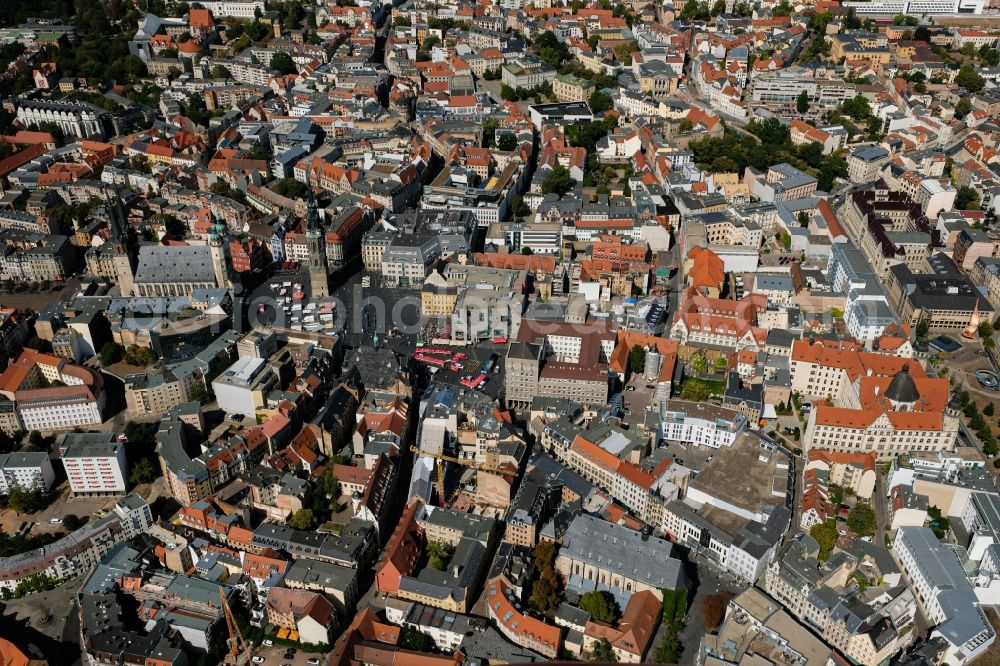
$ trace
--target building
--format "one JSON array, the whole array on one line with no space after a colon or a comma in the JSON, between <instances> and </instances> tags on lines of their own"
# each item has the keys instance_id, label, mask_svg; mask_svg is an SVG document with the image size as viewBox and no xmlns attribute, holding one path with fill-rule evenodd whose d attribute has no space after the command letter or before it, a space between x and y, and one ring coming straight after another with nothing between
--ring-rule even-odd
<instances>
[{"instance_id":1,"label":"building","mask_svg":"<svg viewBox=\"0 0 1000 666\"><path fill-rule=\"evenodd\" d=\"M54 482L54 472L47 453L41 452L15 452L8 454L0 454L0 494L8 494L12 488L18 487L31 490L36 489L48 490Z\"/></svg>"},{"instance_id":2,"label":"building","mask_svg":"<svg viewBox=\"0 0 1000 666\"><path fill-rule=\"evenodd\" d=\"M143 532L153 524L152 513L148 504L138 495L129 495L121 500L103 516L92 519L82 527L52 543L17 555L0 558L0 586L9 590L15 589L19 582L31 576L42 574L61 580L84 574L100 562L102 556L119 543L129 540Z\"/></svg>"},{"instance_id":3,"label":"building","mask_svg":"<svg viewBox=\"0 0 1000 666\"><path fill-rule=\"evenodd\" d=\"M59 127L66 136L81 138L102 140L110 134L110 116L107 111L83 102L20 100L17 105L17 118L24 127L35 126L51 123Z\"/></svg>"},{"instance_id":4,"label":"building","mask_svg":"<svg viewBox=\"0 0 1000 666\"><path fill-rule=\"evenodd\" d=\"M105 401L103 377L98 373L62 358L24 349L8 366L0 376L0 394L8 401L12 401L22 430L48 430L100 424Z\"/></svg>"},{"instance_id":5,"label":"building","mask_svg":"<svg viewBox=\"0 0 1000 666\"><path fill-rule=\"evenodd\" d=\"M853 150L847 155L848 177L852 183L867 183L876 179L881 168L890 159L890 153L884 147L877 145L870 145Z\"/></svg>"},{"instance_id":6,"label":"building","mask_svg":"<svg viewBox=\"0 0 1000 666\"><path fill-rule=\"evenodd\" d=\"M196 289L213 289L227 286L219 283L212 246L176 245L163 246L157 245L142 245L139 251L138 264L134 280L134 295L148 297L191 296Z\"/></svg>"},{"instance_id":7,"label":"building","mask_svg":"<svg viewBox=\"0 0 1000 666\"><path fill-rule=\"evenodd\" d=\"M668 541L654 537L646 537L636 530L611 523L587 514L579 514L573 518L566 532L555 565L557 572L565 578L567 587L581 594L594 589L607 589L622 602L638 592L650 591L660 600L663 589L674 590L686 588L687 584L682 563L673 556L674 546Z\"/></svg>"},{"instance_id":8,"label":"building","mask_svg":"<svg viewBox=\"0 0 1000 666\"><path fill-rule=\"evenodd\" d=\"M231 414L253 415L256 409L266 404L266 395L279 386L280 378L267 361L260 358L240 358L211 383L220 408Z\"/></svg>"},{"instance_id":9,"label":"building","mask_svg":"<svg viewBox=\"0 0 1000 666\"><path fill-rule=\"evenodd\" d=\"M900 527L893 544L893 553L907 576L925 616L936 626L931 633L931 637L940 637L949 644L943 662L952 666L963 666L985 652L996 639L996 635L979 602L955 550L939 541L929 527Z\"/></svg>"},{"instance_id":10,"label":"building","mask_svg":"<svg viewBox=\"0 0 1000 666\"><path fill-rule=\"evenodd\" d=\"M311 293L313 298L324 298L329 296L329 277L327 267L326 235L321 225L314 195L310 191L307 200L307 228L306 235L309 257L309 272Z\"/></svg>"},{"instance_id":11,"label":"building","mask_svg":"<svg viewBox=\"0 0 1000 666\"><path fill-rule=\"evenodd\" d=\"M959 428L957 415L947 408L949 393L948 379L941 378L914 377L909 373L910 364L906 364L891 377L863 376L856 383L858 404L838 406L817 401L810 411L803 440L803 449L810 450L817 448L849 453L874 452L879 460L889 460L901 453L920 451L953 451Z\"/></svg>"},{"instance_id":12,"label":"building","mask_svg":"<svg viewBox=\"0 0 1000 666\"><path fill-rule=\"evenodd\" d=\"M663 603L657 596L648 590L643 590L632 595L626 605L619 621L613 626L593 620L587 620L584 631L584 649L592 654L597 644L604 640L609 642L618 663L644 663L646 652L657 630Z\"/></svg>"},{"instance_id":13,"label":"building","mask_svg":"<svg viewBox=\"0 0 1000 666\"><path fill-rule=\"evenodd\" d=\"M308 590L322 593L334 601L338 612L343 615L350 615L354 610L359 593L358 570L322 561L303 559L296 559L285 574L283 583L287 588Z\"/></svg>"},{"instance_id":14,"label":"building","mask_svg":"<svg viewBox=\"0 0 1000 666\"><path fill-rule=\"evenodd\" d=\"M329 645L331 632L336 626L337 619L335 610L332 604L322 593L301 589L292 589L274 586L268 593L266 604L268 622L280 628L298 632L298 642L317 645Z\"/></svg>"},{"instance_id":15,"label":"building","mask_svg":"<svg viewBox=\"0 0 1000 666\"><path fill-rule=\"evenodd\" d=\"M748 421L745 415L737 411L708 404L676 400L660 401L660 436L663 440L717 448L731 446L739 435L747 429Z\"/></svg>"},{"instance_id":16,"label":"building","mask_svg":"<svg viewBox=\"0 0 1000 666\"><path fill-rule=\"evenodd\" d=\"M943 14L982 14L986 5L986 0L877 0L873 2L862 2L852 1L844 3L845 9L853 9L859 16L885 16L908 15L917 16Z\"/></svg>"},{"instance_id":17,"label":"building","mask_svg":"<svg viewBox=\"0 0 1000 666\"><path fill-rule=\"evenodd\" d=\"M161 416L178 405L188 402L196 387L205 388L203 375L199 372L181 378L168 368L148 369L144 372L128 375L124 381L127 414L131 417L152 416Z\"/></svg>"},{"instance_id":18,"label":"building","mask_svg":"<svg viewBox=\"0 0 1000 666\"><path fill-rule=\"evenodd\" d=\"M124 494L127 488L128 470L124 444L118 441L113 433L67 433L60 445L60 457L74 496L99 496Z\"/></svg>"},{"instance_id":19,"label":"building","mask_svg":"<svg viewBox=\"0 0 1000 666\"><path fill-rule=\"evenodd\" d=\"M929 331L955 334L960 333L967 327L975 311L984 320L992 320L993 309L988 300L966 274L962 272L951 258L940 252L929 257L931 273L917 273L908 264L896 264L890 268L886 282L889 301L899 314L902 322L914 328L923 321L928 325Z\"/></svg>"}]
</instances>

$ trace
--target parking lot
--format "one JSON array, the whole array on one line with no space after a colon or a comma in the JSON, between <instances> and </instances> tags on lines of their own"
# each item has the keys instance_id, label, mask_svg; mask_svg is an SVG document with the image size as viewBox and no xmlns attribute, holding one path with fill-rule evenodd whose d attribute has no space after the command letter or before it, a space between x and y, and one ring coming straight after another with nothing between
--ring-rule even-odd
<instances>
[{"instance_id":1,"label":"parking lot","mask_svg":"<svg viewBox=\"0 0 1000 666\"><path fill-rule=\"evenodd\" d=\"M322 662L324 653L309 653L296 649L294 654L290 656L287 647L275 645L270 647L262 646L254 657L253 662L257 666L316 666Z\"/></svg>"},{"instance_id":2,"label":"parking lot","mask_svg":"<svg viewBox=\"0 0 1000 666\"><path fill-rule=\"evenodd\" d=\"M64 482L52 490L55 497L48 506L33 514L19 514L12 510L3 510L0 514L0 526L6 534L13 535L18 533L32 537L41 535L68 531L61 522L69 515L74 515L85 521L91 519L97 511L107 509L114 505L116 498L91 497L70 497L68 482Z\"/></svg>"}]
</instances>

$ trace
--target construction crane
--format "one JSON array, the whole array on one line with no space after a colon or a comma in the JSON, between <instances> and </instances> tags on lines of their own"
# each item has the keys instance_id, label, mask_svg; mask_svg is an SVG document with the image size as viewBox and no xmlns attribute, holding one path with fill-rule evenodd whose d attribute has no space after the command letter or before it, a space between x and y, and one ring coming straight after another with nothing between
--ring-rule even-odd
<instances>
[{"instance_id":1,"label":"construction crane","mask_svg":"<svg viewBox=\"0 0 1000 666\"><path fill-rule=\"evenodd\" d=\"M485 464L479 463L473 460L465 459L452 456L442 453L433 453L421 450L415 446L411 446L410 449L415 455L431 457L436 460L436 468L439 503L443 506L445 495L444 472L443 462L451 462L463 466L507 477L511 477L516 476L516 472L509 469L501 468Z\"/></svg>"},{"instance_id":2,"label":"construction crane","mask_svg":"<svg viewBox=\"0 0 1000 666\"><path fill-rule=\"evenodd\" d=\"M227 625L229 636L228 642L229 650L223 663L227 666L246 666L251 660L251 653L250 646L240 631L229 605L223 588L220 592L223 609Z\"/></svg>"}]
</instances>

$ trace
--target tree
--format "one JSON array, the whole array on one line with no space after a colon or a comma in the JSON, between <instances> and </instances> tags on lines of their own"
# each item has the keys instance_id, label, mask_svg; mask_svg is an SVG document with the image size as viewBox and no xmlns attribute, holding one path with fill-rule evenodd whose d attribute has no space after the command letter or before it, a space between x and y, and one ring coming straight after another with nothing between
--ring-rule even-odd
<instances>
[{"instance_id":1,"label":"tree","mask_svg":"<svg viewBox=\"0 0 1000 666\"><path fill-rule=\"evenodd\" d=\"M858 501L850 511L847 518L847 525L857 536L873 536L876 528L876 518L874 510L869 503L862 501Z\"/></svg>"},{"instance_id":2,"label":"tree","mask_svg":"<svg viewBox=\"0 0 1000 666\"><path fill-rule=\"evenodd\" d=\"M429 557L428 564L431 568L441 571L445 570L451 554L448 546L444 543L432 540L427 543L426 551Z\"/></svg>"},{"instance_id":3,"label":"tree","mask_svg":"<svg viewBox=\"0 0 1000 666\"><path fill-rule=\"evenodd\" d=\"M915 328L915 335L918 340L926 339L929 333L929 322L925 319L921 319L917 324Z\"/></svg>"},{"instance_id":4,"label":"tree","mask_svg":"<svg viewBox=\"0 0 1000 666\"><path fill-rule=\"evenodd\" d=\"M602 638L594 647L591 657L591 661L600 662L616 662L617 660L611 644L606 638Z\"/></svg>"},{"instance_id":5,"label":"tree","mask_svg":"<svg viewBox=\"0 0 1000 666\"><path fill-rule=\"evenodd\" d=\"M975 70L974 66L966 64L961 67L958 74L955 78L955 83L966 90L971 93L979 92L984 86L984 80Z\"/></svg>"},{"instance_id":6,"label":"tree","mask_svg":"<svg viewBox=\"0 0 1000 666\"><path fill-rule=\"evenodd\" d=\"M955 208L959 210L973 210L979 208L980 201L978 193L974 188L967 186L963 186L957 191L955 199Z\"/></svg>"},{"instance_id":7,"label":"tree","mask_svg":"<svg viewBox=\"0 0 1000 666\"><path fill-rule=\"evenodd\" d=\"M788 0L781 0L775 7L772 12L773 16L778 17L785 17L790 15L792 8Z\"/></svg>"},{"instance_id":8,"label":"tree","mask_svg":"<svg viewBox=\"0 0 1000 666\"><path fill-rule=\"evenodd\" d=\"M517 137L511 133L505 133L500 135L498 142L498 149L505 151L511 151L516 149L517 145Z\"/></svg>"},{"instance_id":9,"label":"tree","mask_svg":"<svg viewBox=\"0 0 1000 666\"><path fill-rule=\"evenodd\" d=\"M645 367L646 350L641 346L637 344L631 348L629 356L629 363L631 372L635 374L642 373Z\"/></svg>"},{"instance_id":10,"label":"tree","mask_svg":"<svg viewBox=\"0 0 1000 666\"><path fill-rule=\"evenodd\" d=\"M70 532L77 530L84 524L81 518L74 514L69 514L63 517L63 525L66 530Z\"/></svg>"},{"instance_id":11,"label":"tree","mask_svg":"<svg viewBox=\"0 0 1000 666\"><path fill-rule=\"evenodd\" d=\"M849 116L856 121L860 121L865 119L871 115L871 108L868 99L862 94L858 94L853 98L846 100L841 107L841 111Z\"/></svg>"},{"instance_id":12,"label":"tree","mask_svg":"<svg viewBox=\"0 0 1000 666\"><path fill-rule=\"evenodd\" d=\"M303 183L291 178L283 178L278 180L272 185L272 189L279 195L295 199L304 197L308 191L308 187Z\"/></svg>"},{"instance_id":13,"label":"tree","mask_svg":"<svg viewBox=\"0 0 1000 666\"><path fill-rule=\"evenodd\" d=\"M761 122L751 121L747 126L747 130L759 137L765 146L780 146L786 142L791 134L789 128L782 123L777 118L771 117Z\"/></svg>"},{"instance_id":14,"label":"tree","mask_svg":"<svg viewBox=\"0 0 1000 666\"><path fill-rule=\"evenodd\" d=\"M99 354L101 365L106 366L111 365L122 360L124 353L124 348L120 345L112 341L106 343L102 347Z\"/></svg>"},{"instance_id":15,"label":"tree","mask_svg":"<svg viewBox=\"0 0 1000 666\"><path fill-rule=\"evenodd\" d=\"M516 101L519 99L517 94L515 90L506 84L501 84L501 98L505 101Z\"/></svg>"},{"instance_id":16,"label":"tree","mask_svg":"<svg viewBox=\"0 0 1000 666\"><path fill-rule=\"evenodd\" d=\"M30 489L20 485L14 485L11 489L8 495L8 508L19 514L29 514L37 511L44 507L45 501L45 494L43 489L39 486Z\"/></svg>"},{"instance_id":17,"label":"tree","mask_svg":"<svg viewBox=\"0 0 1000 666\"><path fill-rule=\"evenodd\" d=\"M560 164L556 164L551 170L543 182L542 187L542 192L546 194L551 193L555 193L561 196L573 188L574 181L571 176L569 170Z\"/></svg>"},{"instance_id":18,"label":"tree","mask_svg":"<svg viewBox=\"0 0 1000 666\"><path fill-rule=\"evenodd\" d=\"M796 106L798 113L802 114L807 112L809 108L810 102L809 94L807 90L802 90L799 95L797 99Z\"/></svg>"},{"instance_id":19,"label":"tree","mask_svg":"<svg viewBox=\"0 0 1000 666\"><path fill-rule=\"evenodd\" d=\"M985 44L979 49L978 54L979 58L982 64L989 67L994 67L1000 64L1000 53L995 46L985 45Z\"/></svg>"},{"instance_id":20,"label":"tree","mask_svg":"<svg viewBox=\"0 0 1000 666\"><path fill-rule=\"evenodd\" d=\"M616 622L620 616L620 612L617 603L612 595L606 591L594 590L584 594L580 599L579 604L579 608L587 613L595 620L611 624Z\"/></svg>"},{"instance_id":21,"label":"tree","mask_svg":"<svg viewBox=\"0 0 1000 666\"><path fill-rule=\"evenodd\" d=\"M148 458L142 457L132 468L129 477L129 481L132 485L136 485L151 482L155 477L154 467Z\"/></svg>"},{"instance_id":22,"label":"tree","mask_svg":"<svg viewBox=\"0 0 1000 666\"><path fill-rule=\"evenodd\" d=\"M595 90L588 99L588 103L592 111L596 114L602 113L612 108L613 106L613 100L609 95L599 90Z\"/></svg>"},{"instance_id":23,"label":"tree","mask_svg":"<svg viewBox=\"0 0 1000 666\"><path fill-rule=\"evenodd\" d=\"M957 103L955 107L955 113L958 118L963 118L970 112L972 107L971 100L967 97L962 97Z\"/></svg>"},{"instance_id":24,"label":"tree","mask_svg":"<svg viewBox=\"0 0 1000 666\"><path fill-rule=\"evenodd\" d=\"M204 383L199 382L195 384L189 392L189 399L203 404L209 401L210 395L208 390Z\"/></svg>"},{"instance_id":25,"label":"tree","mask_svg":"<svg viewBox=\"0 0 1000 666\"><path fill-rule=\"evenodd\" d=\"M149 348L136 345L131 345L124 351L124 359L128 364L141 367L153 365L157 359L153 351Z\"/></svg>"},{"instance_id":26,"label":"tree","mask_svg":"<svg viewBox=\"0 0 1000 666\"><path fill-rule=\"evenodd\" d=\"M283 75L291 74L297 72L297 68L290 55L284 52L277 52L272 57L270 61L270 68L277 71Z\"/></svg>"},{"instance_id":27,"label":"tree","mask_svg":"<svg viewBox=\"0 0 1000 666\"><path fill-rule=\"evenodd\" d=\"M221 65L214 65L211 70L211 74L212 78L219 79L230 79L231 75L230 71L225 66Z\"/></svg>"},{"instance_id":28,"label":"tree","mask_svg":"<svg viewBox=\"0 0 1000 666\"><path fill-rule=\"evenodd\" d=\"M533 553L536 565L540 568L554 568L557 551L557 547L554 542L546 541L541 541L534 548Z\"/></svg>"},{"instance_id":29,"label":"tree","mask_svg":"<svg viewBox=\"0 0 1000 666\"><path fill-rule=\"evenodd\" d=\"M314 519L314 514L312 510L304 508L296 511L288 521L287 524L294 529L307 530L313 527Z\"/></svg>"},{"instance_id":30,"label":"tree","mask_svg":"<svg viewBox=\"0 0 1000 666\"><path fill-rule=\"evenodd\" d=\"M39 431L33 430L29 433L28 444L31 450L36 452L42 450L44 446L44 439Z\"/></svg>"},{"instance_id":31,"label":"tree","mask_svg":"<svg viewBox=\"0 0 1000 666\"><path fill-rule=\"evenodd\" d=\"M723 591L716 594L709 595L704 598L702 602L701 610L706 629L712 630L720 626L724 618L728 604L733 595L731 593Z\"/></svg>"},{"instance_id":32,"label":"tree","mask_svg":"<svg viewBox=\"0 0 1000 666\"><path fill-rule=\"evenodd\" d=\"M826 520L828 521L813 526L810 531L810 535L818 542L820 549L818 557L819 561L824 562L829 558L839 536L839 532L835 520Z\"/></svg>"},{"instance_id":33,"label":"tree","mask_svg":"<svg viewBox=\"0 0 1000 666\"><path fill-rule=\"evenodd\" d=\"M679 662L680 646L677 637L677 631L672 627L668 626L665 630L662 639L655 649L652 658L653 662L659 664L675 664Z\"/></svg>"},{"instance_id":34,"label":"tree","mask_svg":"<svg viewBox=\"0 0 1000 666\"><path fill-rule=\"evenodd\" d=\"M434 646L433 640L428 636L413 626L407 625L403 625L399 633L398 645L404 649L420 652L426 652L431 650Z\"/></svg>"},{"instance_id":35,"label":"tree","mask_svg":"<svg viewBox=\"0 0 1000 666\"><path fill-rule=\"evenodd\" d=\"M995 412L994 404L991 402L986 405L983 409L982 414L987 417L993 417Z\"/></svg>"},{"instance_id":36,"label":"tree","mask_svg":"<svg viewBox=\"0 0 1000 666\"><path fill-rule=\"evenodd\" d=\"M809 224L809 216L807 212L803 210L798 212L797 219L800 227L807 227Z\"/></svg>"},{"instance_id":37,"label":"tree","mask_svg":"<svg viewBox=\"0 0 1000 666\"><path fill-rule=\"evenodd\" d=\"M551 577L544 575L533 583L530 601L532 606L540 612L544 613L556 607L559 602L559 595Z\"/></svg>"},{"instance_id":38,"label":"tree","mask_svg":"<svg viewBox=\"0 0 1000 666\"><path fill-rule=\"evenodd\" d=\"M517 217L525 217L531 214L530 208L525 204L522 195L516 195L512 202L512 213Z\"/></svg>"}]
</instances>

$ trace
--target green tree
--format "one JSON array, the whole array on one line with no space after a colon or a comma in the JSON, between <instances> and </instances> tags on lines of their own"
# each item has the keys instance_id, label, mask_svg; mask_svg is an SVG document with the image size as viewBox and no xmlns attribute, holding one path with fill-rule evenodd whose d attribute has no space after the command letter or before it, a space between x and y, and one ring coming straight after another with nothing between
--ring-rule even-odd
<instances>
[{"instance_id":1,"label":"green tree","mask_svg":"<svg viewBox=\"0 0 1000 666\"><path fill-rule=\"evenodd\" d=\"M987 417L993 417L995 413L994 403L990 402L983 409L983 415Z\"/></svg>"},{"instance_id":2,"label":"green tree","mask_svg":"<svg viewBox=\"0 0 1000 666\"><path fill-rule=\"evenodd\" d=\"M573 188L574 182L570 174L569 170L560 164L556 164L551 170L542 183L542 193L555 193L561 196L569 191Z\"/></svg>"},{"instance_id":3,"label":"green tree","mask_svg":"<svg viewBox=\"0 0 1000 666\"><path fill-rule=\"evenodd\" d=\"M516 195L512 202L512 212L515 217L521 218L531 214L530 208L525 204L522 195Z\"/></svg>"},{"instance_id":4,"label":"green tree","mask_svg":"<svg viewBox=\"0 0 1000 666\"><path fill-rule=\"evenodd\" d=\"M591 661L600 662L605 662L609 663L617 661L613 648L609 641L605 638L602 638L594 647L591 657Z\"/></svg>"},{"instance_id":5,"label":"green tree","mask_svg":"<svg viewBox=\"0 0 1000 666\"><path fill-rule=\"evenodd\" d=\"M916 338L919 340L922 340L927 338L929 331L929 323L926 319L921 319L917 324L914 330Z\"/></svg>"},{"instance_id":6,"label":"green tree","mask_svg":"<svg viewBox=\"0 0 1000 666\"><path fill-rule=\"evenodd\" d=\"M149 458L143 457L134 465L130 471L129 480L130 484L135 485L151 482L155 477L155 469Z\"/></svg>"},{"instance_id":7,"label":"green tree","mask_svg":"<svg viewBox=\"0 0 1000 666\"><path fill-rule=\"evenodd\" d=\"M971 100L967 97L962 97L956 104L955 109L955 113L958 118L963 118L970 112L972 107Z\"/></svg>"},{"instance_id":8,"label":"green tree","mask_svg":"<svg viewBox=\"0 0 1000 666\"><path fill-rule=\"evenodd\" d=\"M426 551L428 555L428 565L432 568L441 571L446 569L451 553L450 548L444 543L432 540L427 543Z\"/></svg>"},{"instance_id":9,"label":"green tree","mask_svg":"<svg viewBox=\"0 0 1000 666\"><path fill-rule=\"evenodd\" d=\"M511 133L502 133L499 138L497 147L501 150L506 151L511 151L516 149L517 145L517 137Z\"/></svg>"},{"instance_id":10,"label":"green tree","mask_svg":"<svg viewBox=\"0 0 1000 666\"><path fill-rule=\"evenodd\" d=\"M979 92L984 86L984 80L976 71L972 65L966 64L961 67L954 81L958 85L971 93Z\"/></svg>"},{"instance_id":11,"label":"green tree","mask_svg":"<svg viewBox=\"0 0 1000 666\"><path fill-rule=\"evenodd\" d=\"M291 527L300 530L307 530L312 528L314 524L314 514L312 510L304 508L296 511L286 523Z\"/></svg>"},{"instance_id":12,"label":"green tree","mask_svg":"<svg viewBox=\"0 0 1000 666\"><path fill-rule=\"evenodd\" d=\"M974 210L979 208L980 201L978 192L974 188L967 186L963 186L957 191L954 205L957 210Z\"/></svg>"},{"instance_id":13,"label":"green tree","mask_svg":"<svg viewBox=\"0 0 1000 666\"><path fill-rule=\"evenodd\" d=\"M847 525L857 536L873 536L876 528L876 518L874 510L869 503L862 501L857 501L850 511L847 518Z\"/></svg>"},{"instance_id":14,"label":"green tree","mask_svg":"<svg viewBox=\"0 0 1000 666\"><path fill-rule=\"evenodd\" d=\"M501 98L505 101L516 101L519 99L517 94L515 90L506 84L501 84Z\"/></svg>"},{"instance_id":15,"label":"green tree","mask_svg":"<svg viewBox=\"0 0 1000 666\"><path fill-rule=\"evenodd\" d=\"M819 561L824 562L829 558L839 536L839 532L835 520L827 520L826 522L815 525L810 529L810 535L818 542L820 549L818 557Z\"/></svg>"},{"instance_id":16,"label":"green tree","mask_svg":"<svg viewBox=\"0 0 1000 666\"><path fill-rule=\"evenodd\" d=\"M663 635L660 642L653 652L652 661L658 664L675 664L679 662L680 648L676 630L669 625L664 631Z\"/></svg>"},{"instance_id":17,"label":"green tree","mask_svg":"<svg viewBox=\"0 0 1000 666\"><path fill-rule=\"evenodd\" d=\"M192 388L189 392L189 399L204 404L210 400L210 394L204 383L198 382Z\"/></svg>"},{"instance_id":18,"label":"green tree","mask_svg":"<svg viewBox=\"0 0 1000 666\"><path fill-rule=\"evenodd\" d=\"M978 50L978 56L982 64L989 67L994 67L1000 64L1000 53L995 46L985 45L985 44Z\"/></svg>"},{"instance_id":19,"label":"green tree","mask_svg":"<svg viewBox=\"0 0 1000 666\"><path fill-rule=\"evenodd\" d=\"M124 360L131 365L141 367L153 365L157 359L153 351L149 348L136 345L131 345L124 351Z\"/></svg>"},{"instance_id":20,"label":"green tree","mask_svg":"<svg viewBox=\"0 0 1000 666\"><path fill-rule=\"evenodd\" d=\"M859 93L855 97L845 101L841 107L841 111L856 121L860 121L866 119L871 115L871 108L868 100L864 95Z\"/></svg>"},{"instance_id":21,"label":"green tree","mask_svg":"<svg viewBox=\"0 0 1000 666\"><path fill-rule=\"evenodd\" d=\"M111 365L122 360L124 353L124 348L120 345L114 342L107 342L102 347L99 354L101 364L105 366Z\"/></svg>"},{"instance_id":22,"label":"green tree","mask_svg":"<svg viewBox=\"0 0 1000 666\"><path fill-rule=\"evenodd\" d=\"M599 90L595 90L588 99L588 103L592 111L596 114L602 113L612 108L613 106L613 100L609 95Z\"/></svg>"},{"instance_id":23,"label":"green tree","mask_svg":"<svg viewBox=\"0 0 1000 666\"><path fill-rule=\"evenodd\" d=\"M620 611L614 598L609 592L600 590L594 590L584 594L580 599L579 604L579 608L589 614L593 619L610 624L617 622L620 616Z\"/></svg>"},{"instance_id":24,"label":"green tree","mask_svg":"<svg viewBox=\"0 0 1000 666\"><path fill-rule=\"evenodd\" d=\"M211 74L212 78L219 79L230 79L231 75L230 71L225 66L221 65L214 65L211 70Z\"/></svg>"},{"instance_id":25,"label":"green tree","mask_svg":"<svg viewBox=\"0 0 1000 666\"><path fill-rule=\"evenodd\" d=\"M291 178L283 178L276 181L271 187L279 195L294 199L304 197L308 191L308 187L303 183Z\"/></svg>"},{"instance_id":26,"label":"green tree","mask_svg":"<svg viewBox=\"0 0 1000 666\"><path fill-rule=\"evenodd\" d=\"M635 374L643 372L645 366L646 350L640 345L636 344L631 348L629 356L629 363L631 372Z\"/></svg>"},{"instance_id":27,"label":"green tree","mask_svg":"<svg viewBox=\"0 0 1000 666\"><path fill-rule=\"evenodd\" d=\"M809 95L807 90L802 90L799 95L797 99L796 106L798 113L803 114L807 112L809 108L810 104L810 100Z\"/></svg>"},{"instance_id":28,"label":"green tree","mask_svg":"<svg viewBox=\"0 0 1000 666\"><path fill-rule=\"evenodd\" d=\"M20 485L15 485L11 489L8 495L7 504L9 508L19 514L27 514L34 513L44 507L45 503L45 493L42 487L27 488Z\"/></svg>"},{"instance_id":29,"label":"green tree","mask_svg":"<svg viewBox=\"0 0 1000 666\"><path fill-rule=\"evenodd\" d=\"M786 142L789 138L790 132L789 128L776 118L772 117L761 122L751 121L747 126L748 131L758 136L765 146L780 146Z\"/></svg>"},{"instance_id":30,"label":"green tree","mask_svg":"<svg viewBox=\"0 0 1000 666\"><path fill-rule=\"evenodd\" d=\"M288 53L282 52L277 52L271 57L270 64L270 68L277 71L283 75L291 74L297 72L297 68L292 58Z\"/></svg>"},{"instance_id":31,"label":"green tree","mask_svg":"<svg viewBox=\"0 0 1000 666\"><path fill-rule=\"evenodd\" d=\"M83 520L75 514L69 514L63 517L63 525L66 530L70 532L77 530L84 524Z\"/></svg>"},{"instance_id":32,"label":"green tree","mask_svg":"<svg viewBox=\"0 0 1000 666\"><path fill-rule=\"evenodd\" d=\"M809 224L809 216L807 212L803 210L798 212L797 219L800 227L807 227Z\"/></svg>"},{"instance_id":33,"label":"green tree","mask_svg":"<svg viewBox=\"0 0 1000 666\"><path fill-rule=\"evenodd\" d=\"M781 0L775 7L772 12L773 16L778 17L785 17L790 15L792 7L791 6L789 0Z\"/></svg>"},{"instance_id":34,"label":"green tree","mask_svg":"<svg viewBox=\"0 0 1000 666\"><path fill-rule=\"evenodd\" d=\"M416 628L409 625L403 625L399 633L398 646L404 649L420 652L427 652L433 649L434 645L433 639Z\"/></svg>"}]
</instances>

